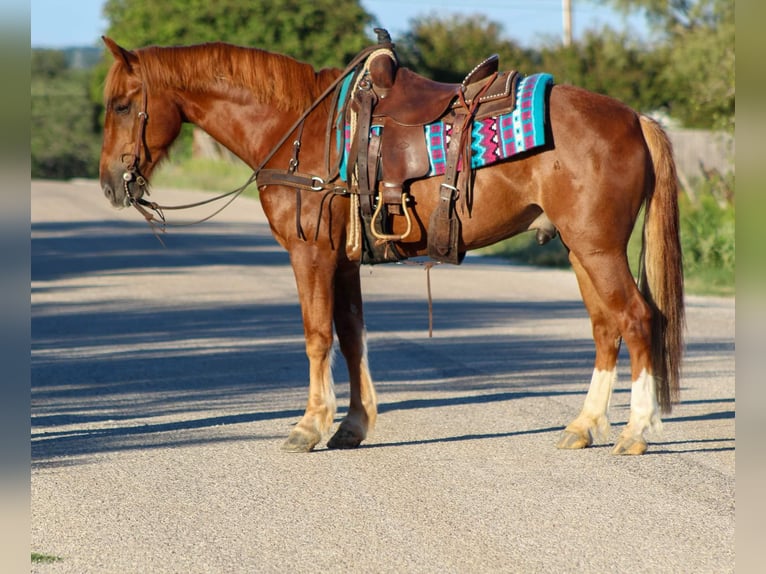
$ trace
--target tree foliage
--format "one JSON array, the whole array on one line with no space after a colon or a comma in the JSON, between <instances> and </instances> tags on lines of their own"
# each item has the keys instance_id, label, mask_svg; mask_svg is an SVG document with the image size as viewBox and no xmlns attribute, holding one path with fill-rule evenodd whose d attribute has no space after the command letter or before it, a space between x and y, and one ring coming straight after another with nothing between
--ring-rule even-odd
<instances>
[{"instance_id":1,"label":"tree foliage","mask_svg":"<svg viewBox=\"0 0 766 574\"><path fill-rule=\"evenodd\" d=\"M635 109L644 112L669 107L672 100L672 88L666 82L662 72L667 63L667 51L660 49L648 50L630 39L624 34L606 28L599 31L590 31L581 39L569 46L554 45L546 46L541 50L539 64L542 69L553 74L556 82L575 85L619 99Z\"/></svg>"},{"instance_id":2,"label":"tree foliage","mask_svg":"<svg viewBox=\"0 0 766 574\"><path fill-rule=\"evenodd\" d=\"M667 53L663 50L649 50L631 40L627 36L608 29L590 32L581 40L568 47L555 44L545 46L539 50L524 50L505 36L501 25L481 16L453 17L445 18L434 16L413 20L411 29L396 45L406 64L423 74L441 81L461 81L467 72L492 53L498 53L502 69L516 69L526 74L542 71L551 72L556 82L573 84L620 99L638 110L646 111L670 106L671 92L661 72L667 64Z\"/></svg>"},{"instance_id":3,"label":"tree foliage","mask_svg":"<svg viewBox=\"0 0 766 574\"><path fill-rule=\"evenodd\" d=\"M665 39L668 58L662 72L666 84L672 87L674 99L669 112L688 126L723 128L733 132L734 124L735 92L735 33L734 0L598 0L602 3L610 4L626 11L643 9L655 30Z\"/></svg>"},{"instance_id":4,"label":"tree foliage","mask_svg":"<svg viewBox=\"0 0 766 574\"><path fill-rule=\"evenodd\" d=\"M511 40L503 37L502 25L483 16L471 16L441 17L435 14L430 16L416 19L411 22L411 28L396 45L404 63L420 73L438 81L459 82L477 64L495 52L499 55L501 64L506 68L523 69L529 67L532 61L531 53L523 50Z\"/></svg>"},{"instance_id":5,"label":"tree foliage","mask_svg":"<svg viewBox=\"0 0 766 574\"><path fill-rule=\"evenodd\" d=\"M88 71L71 69L67 64L64 52L49 50L35 50L32 57L31 80L31 177L63 179L75 177L93 177L97 176L100 139L100 126L98 120L98 107L88 98Z\"/></svg>"},{"instance_id":6,"label":"tree foliage","mask_svg":"<svg viewBox=\"0 0 766 574\"><path fill-rule=\"evenodd\" d=\"M262 48L287 54L318 67L334 66L341 67L363 47L369 43L367 34L371 31L372 16L365 11L358 0L242 0L161 0L107 0L103 11L109 22L108 35L130 49L150 45L173 45L223 41L235 44Z\"/></svg>"},{"instance_id":7,"label":"tree foliage","mask_svg":"<svg viewBox=\"0 0 766 574\"><path fill-rule=\"evenodd\" d=\"M31 68L32 76L41 79L51 79L60 76L66 72L68 67L65 53L61 50L43 49L32 50L31 59Z\"/></svg>"},{"instance_id":8,"label":"tree foliage","mask_svg":"<svg viewBox=\"0 0 766 574\"><path fill-rule=\"evenodd\" d=\"M365 11L358 0L223 0L107 0L103 11L110 24L106 34L126 48L137 48L153 45L186 45L218 41L244 46L251 46L289 55L317 67L343 67L353 56L370 43L368 35L372 30L372 16ZM109 54L95 74L91 92L94 100L100 101L103 79L112 60ZM191 154L191 129L184 129L173 150L175 157Z\"/></svg>"}]
</instances>

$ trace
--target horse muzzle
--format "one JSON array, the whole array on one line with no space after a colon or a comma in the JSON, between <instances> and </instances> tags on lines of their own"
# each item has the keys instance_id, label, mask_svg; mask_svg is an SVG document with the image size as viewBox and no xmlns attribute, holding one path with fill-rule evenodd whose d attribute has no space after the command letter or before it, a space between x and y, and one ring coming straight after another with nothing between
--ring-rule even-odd
<instances>
[{"instance_id":1,"label":"horse muzzle","mask_svg":"<svg viewBox=\"0 0 766 574\"><path fill-rule=\"evenodd\" d=\"M105 196L115 208L120 208L129 207L135 202L142 198L145 193L148 193L148 183L144 177L135 171L126 170L118 177L111 178L112 181L102 181L102 189Z\"/></svg>"}]
</instances>

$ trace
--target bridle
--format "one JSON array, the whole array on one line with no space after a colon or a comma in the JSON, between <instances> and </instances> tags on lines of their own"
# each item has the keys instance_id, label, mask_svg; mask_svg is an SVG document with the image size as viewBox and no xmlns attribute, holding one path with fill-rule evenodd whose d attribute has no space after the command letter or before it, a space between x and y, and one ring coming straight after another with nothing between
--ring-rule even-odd
<instances>
[{"instance_id":1,"label":"bridle","mask_svg":"<svg viewBox=\"0 0 766 574\"><path fill-rule=\"evenodd\" d=\"M123 154L120 160L126 165L122 177L127 206L131 206L141 213L154 232L160 242L164 244L157 231L155 223L160 221L160 228L163 233L167 225L185 226L203 222L215 216L226 207L255 180L255 172L244 185L237 189L200 202L177 206L162 206L145 199L144 195L150 195L147 178L140 171L142 149L145 150L145 155L150 158L148 147L145 142L148 119L148 97L146 85L142 80L141 87L141 107L137 115L138 121L137 133L132 152ZM225 205L210 215L198 221L192 223L170 224L166 221L163 211L167 210L192 208L213 202L231 195L235 195ZM140 192L135 193L136 185Z\"/></svg>"},{"instance_id":2,"label":"bridle","mask_svg":"<svg viewBox=\"0 0 766 574\"><path fill-rule=\"evenodd\" d=\"M121 161L127 166L122 175L123 185L127 200L130 205L137 206L141 205L142 195L145 193L149 193L146 179L140 172L141 149L146 147L145 144L146 127L148 119L147 107L148 103L147 91L145 86L142 82L141 108L138 113L138 121L137 136L133 148L133 152L121 155ZM131 183L134 182L141 189L141 193L134 196L131 190Z\"/></svg>"},{"instance_id":3,"label":"bridle","mask_svg":"<svg viewBox=\"0 0 766 574\"><path fill-rule=\"evenodd\" d=\"M207 221L222 211L261 175L263 181L258 183L259 187L270 184L284 185L296 189L296 195L302 189L316 192L337 193L349 193L346 189L338 187L331 183L332 176L324 178L313 175L306 175L296 172L303 123L313 110L339 86L343 79L357 67L379 45L369 47L361 51L347 66L338 78L319 95L275 145L243 185L236 189L199 202L176 206L163 206L144 199L143 194L149 195L147 179L140 173L141 152L143 147L149 155L145 140L148 117L147 109L148 99L146 84L142 81L141 108L138 113L138 121L137 134L132 153L122 154L121 159L126 166L122 176L127 204L141 213L151 227L158 239L162 242L155 225L158 220L162 232L166 226L187 226ZM171 224L166 221L163 211L193 208L214 202L232 196L222 207L206 217L192 223ZM296 131L298 137L293 143L294 150L290 165L287 170L263 169ZM138 187L140 193L131 192L131 183ZM300 221L297 213L296 220L300 232Z\"/></svg>"}]
</instances>

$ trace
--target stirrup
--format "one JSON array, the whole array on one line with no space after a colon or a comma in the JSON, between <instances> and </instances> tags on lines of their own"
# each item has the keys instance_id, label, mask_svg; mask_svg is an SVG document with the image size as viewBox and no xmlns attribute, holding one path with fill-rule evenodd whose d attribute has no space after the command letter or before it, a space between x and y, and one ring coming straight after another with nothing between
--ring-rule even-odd
<instances>
[{"instance_id":1,"label":"stirrup","mask_svg":"<svg viewBox=\"0 0 766 574\"><path fill-rule=\"evenodd\" d=\"M409 198L408 192L401 192L401 202L403 211L407 224L407 228L403 234L388 234L376 232L375 223L378 219L384 203L380 197L370 223L370 231L375 238L385 241L402 241L410 234L412 227L412 221L407 204L408 196Z\"/></svg>"}]
</instances>

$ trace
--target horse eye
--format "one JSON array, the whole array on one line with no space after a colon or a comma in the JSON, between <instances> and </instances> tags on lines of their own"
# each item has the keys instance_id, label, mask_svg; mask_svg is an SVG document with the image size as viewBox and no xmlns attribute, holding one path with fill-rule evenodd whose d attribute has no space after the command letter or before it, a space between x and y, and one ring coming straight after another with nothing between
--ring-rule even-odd
<instances>
[{"instance_id":1,"label":"horse eye","mask_svg":"<svg viewBox=\"0 0 766 574\"><path fill-rule=\"evenodd\" d=\"M123 115L128 113L130 109L131 105L130 102L126 102L128 103L115 103L113 107L115 113Z\"/></svg>"}]
</instances>

